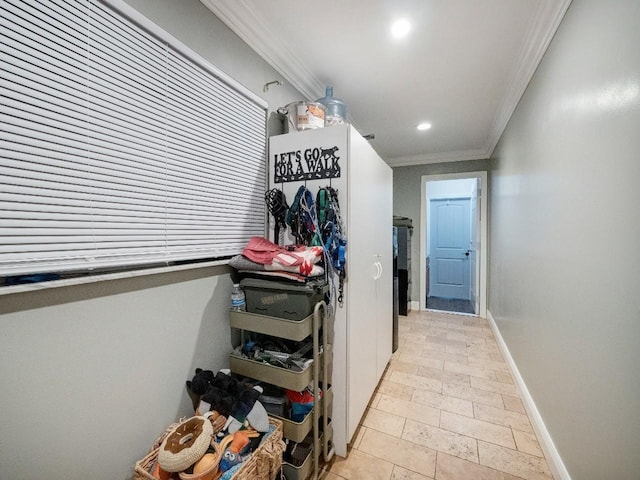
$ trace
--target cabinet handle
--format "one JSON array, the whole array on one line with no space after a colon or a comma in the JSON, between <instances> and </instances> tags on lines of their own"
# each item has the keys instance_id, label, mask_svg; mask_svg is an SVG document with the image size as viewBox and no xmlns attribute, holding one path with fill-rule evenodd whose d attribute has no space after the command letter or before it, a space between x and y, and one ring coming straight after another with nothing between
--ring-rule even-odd
<instances>
[{"instance_id":1,"label":"cabinet handle","mask_svg":"<svg viewBox=\"0 0 640 480\"><path fill-rule=\"evenodd\" d=\"M374 275L374 280L378 280L382 275L383 269L382 265L380 262L376 261L374 264L376 268L377 272L375 276Z\"/></svg>"}]
</instances>

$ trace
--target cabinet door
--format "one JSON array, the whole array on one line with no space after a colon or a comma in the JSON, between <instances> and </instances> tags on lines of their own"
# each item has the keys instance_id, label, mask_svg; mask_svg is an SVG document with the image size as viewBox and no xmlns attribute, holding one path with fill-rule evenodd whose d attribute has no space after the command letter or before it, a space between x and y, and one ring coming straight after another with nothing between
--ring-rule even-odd
<instances>
[{"instance_id":1,"label":"cabinet door","mask_svg":"<svg viewBox=\"0 0 640 480\"><path fill-rule=\"evenodd\" d=\"M383 162L365 139L352 129L349 138L349 172L348 179L349 201L348 233L349 237L349 280L347 349L348 353L348 439L352 436L376 387L381 374L391 354L392 310L392 222L391 169Z\"/></svg>"},{"instance_id":2,"label":"cabinet door","mask_svg":"<svg viewBox=\"0 0 640 480\"><path fill-rule=\"evenodd\" d=\"M393 257L392 249L393 215L392 170L384 161L380 160L374 164L375 182L372 186L372 202L375 206L377 220L374 224L375 233L372 234L375 241L374 246L381 268L378 280L376 282L376 312L377 330L376 385L380 379L387 365L392 353L393 305Z\"/></svg>"}]
</instances>

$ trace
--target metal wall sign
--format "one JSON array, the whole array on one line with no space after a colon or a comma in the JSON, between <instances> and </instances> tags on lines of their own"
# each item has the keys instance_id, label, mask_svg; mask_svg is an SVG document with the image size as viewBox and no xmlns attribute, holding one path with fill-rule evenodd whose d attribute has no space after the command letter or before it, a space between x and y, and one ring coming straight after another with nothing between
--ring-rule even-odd
<instances>
[{"instance_id":1,"label":"metal wall sign","mask_svg":"<svg viewBox=\"0 0 640 480\"><path fill-rule=\"evenodd\" d=\"M273 154L274 176L274 182L277 183L324 179L329 178L339 178L341 174L340 159L340 153L337 145L329 148L319 147L314 147Z\"/></svg>"}]
</instances>

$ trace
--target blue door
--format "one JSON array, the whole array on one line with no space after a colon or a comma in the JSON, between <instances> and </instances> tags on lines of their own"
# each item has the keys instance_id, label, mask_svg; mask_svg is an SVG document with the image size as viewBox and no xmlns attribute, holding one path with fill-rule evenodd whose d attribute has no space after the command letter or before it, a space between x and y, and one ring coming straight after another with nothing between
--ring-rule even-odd
<instances>
[{"instance_id":1,"label":"blue door","mask_svg":"<svg viewBox=\"0 0 640 480\"><path fill-rule=\"evenodd\" d=\"M470 235L471 231L470 206L470 198L461 198L459 199L435 199L430 201L430 215L431 219L429 223L430 232L430 287L429 296L455 299L470 300Z\"/></svg>"}]
</instances>

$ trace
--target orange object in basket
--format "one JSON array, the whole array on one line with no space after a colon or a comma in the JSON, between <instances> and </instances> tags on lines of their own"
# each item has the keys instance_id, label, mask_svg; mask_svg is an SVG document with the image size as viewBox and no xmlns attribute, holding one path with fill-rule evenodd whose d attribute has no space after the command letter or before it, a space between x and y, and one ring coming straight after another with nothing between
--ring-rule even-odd
<instances>
[{"instance_id":1,"label":"orange object in basket","mask_svg":"<svg viewBox=\"0 0 640 480\"><path fill-rule=\"evenodd\" d=\"M199 480L213 480L218 474L218 468L211 468L219 463L219 458L216 454L212 453L207 453L194 465L193 472L194 475L200 475ZM211 470L209 474L201 475L209 470Z\"/></svg>"},{"instance_id":2,"label":"orange object in basket","mask_svg":"<svg viewBox=\"0 0 640 480\"><path fill-rule=\"evenodd\" d=\"M153 470L152 475L156 478L160 480L171 480L171 473L164 471L160 466L157 462Z\"/></svg>"}]
</instances>

